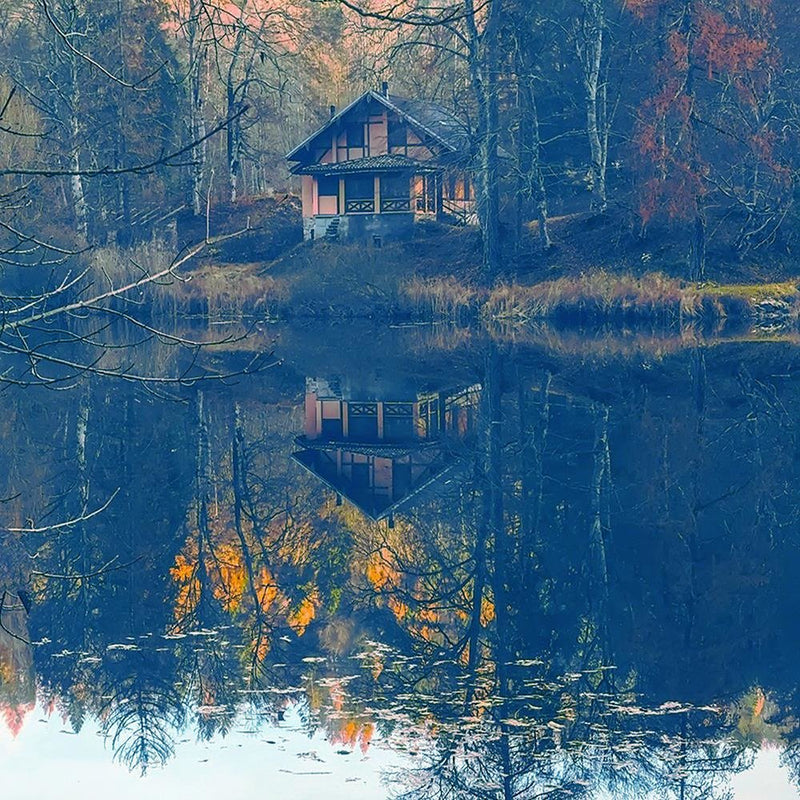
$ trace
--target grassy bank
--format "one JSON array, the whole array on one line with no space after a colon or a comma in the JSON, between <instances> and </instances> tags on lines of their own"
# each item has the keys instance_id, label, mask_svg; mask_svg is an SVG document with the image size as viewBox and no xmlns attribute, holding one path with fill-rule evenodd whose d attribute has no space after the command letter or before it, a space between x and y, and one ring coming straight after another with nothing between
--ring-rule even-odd
<instances>
[{"instance_id":1,"label":"grassy bank","mask_svg":"<svg viewBox=\"0 0 800 800\"><path fill-rule=\"evenodd\" d=\"M482 316L487 319L518 323L533 320L555 320L586 323L621 322L684 322L694 320L710 321L732 319L796 323L800 315L800 292L796 281L765 284L738 284L722 285L693 283L667 277L659 273L647 273L641 276L613 274L602 270L594 273L561 278L529 285L505 284L493 288L482 308Z\"/></svg>"},{"instance_id":2,"label":"grassy bank","mask_svg":"<svg viewBox=\"0 0 800 800\"><path fill-rule=\"evenodd\" d=\"M480 319L512 326L547 320L568 324L665 324L735 320L768 324L796 325L800 316L800 293L797 281L783 277L793 274L792 264L774 265L770 274L781 276L781 282L765 282L768 270L742 265L736 272L717 263L717 282L695 283L681 279L661 258L646 259L629 245L610 239L613 226L605 222L601 228L574 218L553 229L564 238L553 250L519 259L516 271L505 275L491 287L482 280L480 235L474 230L431 224L419 225L415 239L379 247L323 242L303 242L287 248L272 261L259 260L235 238L226 251L204 255L184 280L158 292L160 305L218 320L244 317L301 318L353 318L472 321ZM601 250L613 268L598 266ZM277 205L272 214L288 214L287 207ZM598 248L592 262L587 258L593 244Z\"/></svg>"}]
</instances>

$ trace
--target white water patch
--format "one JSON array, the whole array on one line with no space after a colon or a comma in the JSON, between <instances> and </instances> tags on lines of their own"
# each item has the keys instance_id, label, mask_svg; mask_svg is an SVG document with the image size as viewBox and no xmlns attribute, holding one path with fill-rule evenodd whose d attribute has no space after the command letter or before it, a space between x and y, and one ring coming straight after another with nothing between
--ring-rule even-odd
<instances>
[{"instance_id":1,"label":"white water patch","mask_svg":"<svg viewBox=\"0 0 800 800\"><path fill-rule=\"evenodd\" d=\"M54 713L48 717L39 705L30 713L16 739L0 725L0 767L3 800L36 800L56 796L61 800L106 800L140 800L144 797L242 798L260 796L267 786L270 797L321 798L328 800L381 800L390 796L380 777L387 770L396 770L404 764L401 756L382 747L377 735L365 754L358 747L344 755L340 744L329 743L322 732L309 736L302 728L302 722L295 707L288 708L282 724L265 723L254 728L251 720L242 719L225 738L216 737L210 742L196 742L190 730L177 737L174 755L164 767L153 769L143 777L115 762L96 722L88 720L78 735Z\"/></svg>"}]
</instances>

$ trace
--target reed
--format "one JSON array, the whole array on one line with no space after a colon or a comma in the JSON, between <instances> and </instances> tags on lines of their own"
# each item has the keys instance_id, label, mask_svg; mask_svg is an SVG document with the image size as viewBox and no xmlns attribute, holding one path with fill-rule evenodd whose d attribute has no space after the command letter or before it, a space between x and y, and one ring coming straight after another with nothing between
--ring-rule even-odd
<instances>
[{"instance_id":1,"label":"reed","mask_svg":"<svg viewBox=\"0 0 800 800\"><path fill-rule=\"evenodd\" d=\"M428 278L414 276L400 285L401 302L413 316L456 321L463 321L474 315L485 293L469 285L461 282L453 276L447 276Z\"/></svg>"},{"instance_id":2,"label":"reed","mask_svg":"<svg viewBox=\"0 0 800 800\"><path fill-rule=\"evenodd\" d=\"M529 285L501 284L492 290L482 310L485 319L509 322L549 319L589 322L624 321L636 322L647 321L669 322L678 321L728 319L760 319L774 316L788 322L800 318L800 292L793 281L780 284L722 286L691 283L656 273L641 275L615 274L603 270Z\"/></svg>"}]
</instances>

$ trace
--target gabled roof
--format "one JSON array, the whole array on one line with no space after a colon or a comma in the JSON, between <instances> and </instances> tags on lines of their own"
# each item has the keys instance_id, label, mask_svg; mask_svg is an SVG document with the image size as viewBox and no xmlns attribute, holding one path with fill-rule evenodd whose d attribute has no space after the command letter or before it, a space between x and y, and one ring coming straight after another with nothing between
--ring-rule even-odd
<instances>
[{"instance_id":1,"label":"gabled roof","mask_svg":"<svg viewBox=\"0 0 800 800\"><path fill-rule=\"evenodd\" d=\"M427 132L454 152L466 150L469 145L469 135L467 127L463 122L442 106L434 102L426 100L405 98L393 95L383 99L411 123Z\"/></svg>"},{"instance_id":2,"label":"gabled roof","mask_svg":"<svg viewBox=\"0 0 800 800\"><path fill-rule=\"evenodd\" d=\"M373 100L406 119L409 124L435 141L453 154L467 149L469 141L467 128L460 120L440 105L431 101L406 99L395 95L387 95L370 90L358 97L344 109L329 119L327 123L287 154L286 158L291 161L303 160L297 155L306 148L318 137L337 124L360 104Z\"/></svg>"},{"instance_id":3,"label":"gabled roof","mask_svg":"<svg viewBox=\"0 0 800 800\"><path fill-rule=\"evenodd\" d=\"M431 460L421 476L400 496L390 501L388 497L378 495L366 487L356 486L344 477L328 473L323 466L321 456L326 450L322 448L309 448L292 454L292 459L319 480L329 489L345 498L373 521L378 521L389 516L402 507L408 506L426 489L456 466L456 462L445 455L441 448L429 449ZM376 446L370 455L377 457L398 457L392 452L394 448ZM355 448L341 443L336 447L330 449L352 452L363 452L363 448Z\"/></svg>"},{"instance_id":4,"label":"gabled roof","mask_svg":"<svg viewBox=\"0 0 800 800\"><path fill-rule=\"evenodd\" d=\"M299 164L292 167L291 171L296 174L336 175L363 172L402 172L410 170L417 172L425 169L425 164L402 155L384 154L382 155L374 156L333 163L323 162L306 165Z\"/></svg>"}]
</instances>

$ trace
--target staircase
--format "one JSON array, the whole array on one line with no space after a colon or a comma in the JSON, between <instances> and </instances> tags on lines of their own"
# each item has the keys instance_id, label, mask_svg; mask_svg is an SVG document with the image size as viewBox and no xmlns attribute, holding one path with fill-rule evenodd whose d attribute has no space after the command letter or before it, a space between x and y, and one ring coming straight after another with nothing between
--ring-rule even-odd
<instances>
[{"instance_id":1,"label":"staircase","mask_svg":"<svg viewBox=\"0 0 800 800\"><path fill-rule=\"evenodd\" d=\"M336 215L327 226L324 238L329 241L337 241L339 237L339 230L340 218Z\"/></svg>"},{"instance_id":2,"label":"staircase","mask_svg":"<svg viewBox=\"0 0 800 800\"><path fill-rule=\"evenodd\" d=\"M442 214L451 224L458 225L464 225L468 224L468 212L462 207L446 199L442 199Z\"/></svg>"}]
</instances>

